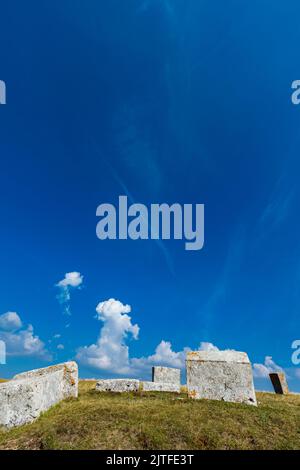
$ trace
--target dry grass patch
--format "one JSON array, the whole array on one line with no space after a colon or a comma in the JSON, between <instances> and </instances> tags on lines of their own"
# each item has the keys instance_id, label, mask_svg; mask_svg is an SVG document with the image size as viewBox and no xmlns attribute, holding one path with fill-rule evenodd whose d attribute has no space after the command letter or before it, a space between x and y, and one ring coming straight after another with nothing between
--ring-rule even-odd
<instances>
[{"instance_id":1,"label":"dry grass patch","mask_svg":"<svg viewBox=\"0 0 300 470\"><path fill-rule=\"evenodd\" d=\"M45 413L35 423L8 431L0 431L0 449L132 449L184 450L189 449L300 449L300 396L294 395L285 396L263 393L258 393L259 407L210 401L191 401L183 394L179 397L173 394L154 392L145 392L122 394L101 393L94 391L95 382L81 382L79 398L66 400Z\"/></svg>"}]
</instances>

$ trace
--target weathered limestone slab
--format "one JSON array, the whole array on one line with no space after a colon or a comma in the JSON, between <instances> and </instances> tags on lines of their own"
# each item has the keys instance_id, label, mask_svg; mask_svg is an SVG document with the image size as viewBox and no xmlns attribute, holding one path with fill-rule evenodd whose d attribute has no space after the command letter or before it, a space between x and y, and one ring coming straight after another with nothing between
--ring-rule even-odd
<instances>
[{"instance_id":1,"label":"weathered limestone slab","mask_svg":"<svg viewBox=\"0 0 300 470\"><path fill-rule=\"evenodd\" d=\"M245 403L252 405L257 405L253 381L252 367L247 354L242 352L232 351L203 351L191 352L187 354L186 364L187 370L187 380L188 394L190 398L201 399L219 400L231 402Z\"/></svg>"},{"instance_id":2,"label":"weathered limestone slab","mask_svg":"<svg viewBox=\"0 0 300 470\"><path fill-rule=\"evenodd\" d=\"M174 384L180 386L181 378L180 380L180 375L181 373L180 369L167 367L155 366L153 367L152 368L152 380L153 382L164 383Z\"/></svg>"},{"instance_id":3,"label":"weathered limestone slab","mask_svg":"<svg viewBox=\"0 0 300 470\"><path fill-rule=\"evenodd\" d=\"M288 384L287 383L285 374L282 372L278 372L276 373L270 373L269 376L271 380L275 393L284 395L289 394Z\"/></svg>"},{"instance_id":4,"label":"weathered limestone slab","mask_svg":"<svg viewBox=\"0 0 300 470\"><path fill-rule=\"evenodd\" d=\"M25 424L30 423L42 413L65 398L78 396L78 365L74 362L65 363L16 375L12 380L0 385L0 425L8 428Z\"/></svg>"},{"instance_id":5,"label":"weathered limestone slab","mask_svg":"<svg viewBox=\"0 0 300 470\"><path fill-rule=\"evenodd\" d=\"M142 383L142 387L143 391L152 391L169 392L180 393L180 385L179 385L172 383L154 382L146 381Z\"/></svg>"},{"instance_id":6,"label":"weathered limestone slab","mask_svg":"<svg viewBox=\"0 0 300 470\"><path fill-rule=\"evenodd\" d=\"M139 380L131 379L102 379L104 380L99 380L96 385L96 391L103 392L101 391L112 392L118 392L118 393L134 391L134 392L138 391L140 386L140 382Z\"/></svg>"}]
</instances>

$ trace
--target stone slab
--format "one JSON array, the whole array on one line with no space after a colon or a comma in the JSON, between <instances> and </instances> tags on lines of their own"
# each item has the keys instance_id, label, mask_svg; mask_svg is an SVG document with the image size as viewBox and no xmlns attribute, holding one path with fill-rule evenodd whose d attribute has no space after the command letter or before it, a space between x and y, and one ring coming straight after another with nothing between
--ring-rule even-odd
<instances>
[{"instance_id":1,"label":"stone slab","mask_svg":"<svg viewBox=\"0 0 300 470\"><path fill-rule=\"evenodd\" d=\"M175 385L177 384L172 383L154 382L146 381L142 383L142 387L143 391L152 391L165 392L169 392L180 393L180 385Z\"/></svg>"},{"instance_id":2,"label":"stone slab","mask_svg":"<svg viewBox=\"0 0 300 470\"><path fill-rule=\"evenodd\" d=\"M65 363L16 375L12 380L0 385L0 425L8 428L29 423L35 420L41 413L46 411L54 405L67 398L78 396L78 365L74 362Z\"/></svg>"},{"instance_id":3,"label":"stone slab","mask_svg":"<svg viewBox=\"0 0 300 470\"><path fill-rule=\"evenodd\" d=\"M115 392L119 393L128 392L135 392L139 391L140 386L140 382L139 380L131 379L102 379L104 380L99 380L96 385L96 391L103 392Z\"/></svg>"},{"instance_id":4,"label":"stone slab","mask_svg":"<svg viewBox=\"0 0 300 470\"><path fill-rule=\"evenodd\" d=\"M256 397L254 388L252 368L247 354L243 352L231 351L204 351L188 352L186 360L188 396L195 399L203 399L218 400L230 402L245 403L251 405L257 405Z\"/></svg>"},{"instance_id":5,"label":"stone slab","mask_svg":"<svg viewBox=\"0 0 300 470\"><path fill-rule=\"evenodd\" d=\"M181 373L180 369L176 368L165 367L159 366L155 366L153 367L152 368L152 382L164 383L175 384L175 385L180 386L181 380L180 375L181 377Z\"/></svg>"},{"instance_id":6,"label":"stone slab","mask_svg":"<svg viewBox=\"0 0 300 470\"><path fill-rule=\"evenodd\" d=\"M274 390L276 394L286 395L289 394L288 384L287 383L285 373L281 372L276 372L278 373L270 373L269 376L271 380Z\"/></svg>"}]
</instances>

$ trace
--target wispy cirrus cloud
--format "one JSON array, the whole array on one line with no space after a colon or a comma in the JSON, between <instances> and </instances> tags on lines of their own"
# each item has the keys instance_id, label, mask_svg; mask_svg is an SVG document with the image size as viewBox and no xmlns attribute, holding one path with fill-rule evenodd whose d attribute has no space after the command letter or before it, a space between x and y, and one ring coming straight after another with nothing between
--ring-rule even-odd
<instances>
[{"instance_id":1,"label":"wispy cirrus cloud","mask_svg":"<svg viewBox=\"0 0 300 470\"><path fill-rule=\"evenodd\" d=\"M174 21L175 19L175 13L174 4L172 4L172 1L168 0L144 0L141 5L137 8L137 14L141 15L145 15L148 14L151 9L155 8L159 8L162 13L164 14L165 18L165 20L169 23Z\"/></svg>"},{"instance_id":2,"label":"wispy cirrus cloud","mask_svg":"<svg viewBox=\"0 0 300 470\"><path fill-rule=\"evenodd\" d=\"M83 275L80 274L80 272L75 271L66 273L64 278L55 285L59 289L59 293L56 297L58 301L61 305L63 309L63 313L70 316L71 314L70 306L71 294L71 289L78 289L82 287L83 281Z\"/></svg>"},{"instance_id":3,"label":"wispy cirrus cloud","mask_svg":"<svg viewBox=\"0 0 300 470\"><path fill-rule=\"evenodd\" d=\"M246 237L244 227L239 226L228 248L224 263L221 267L219 277L217 278L212 290L201 310L201 315L204 327L204 332L206 336L210 336L211 331L213 331L213 324L228 295L232 292L235 286L235 279L240 275L242 263L245 255Z\"/></svg>"},{"instance_id":4,"label":"wispy cirrus cloud","mask_svg":"<svg viewBox=\"0 0 300 470\"><path fill-rule=\"evenodd\" d=\"M290 171L285 170L278 178L275 183L273 188L264 204L262 206L261 212L257 222L257 232L264 236L271 231L279 228L290 215L292 206L298 190L298 182Z\"/></svg>"},{"instance_id":5,"label":"wispy cirrus cloud","mask_svg":"<svg viewBox=\"0 0 300 470\"><path fill-rule=\"evenodd\" d=\"M285 190L278 190L271 198L266 205L264 209L259 220L259 227L264 227L268 226L268 229L275 229L281 225L289 214L290 209L294 196L295 192L294 188L289 188Z\"/></svg>"}]
</instances>

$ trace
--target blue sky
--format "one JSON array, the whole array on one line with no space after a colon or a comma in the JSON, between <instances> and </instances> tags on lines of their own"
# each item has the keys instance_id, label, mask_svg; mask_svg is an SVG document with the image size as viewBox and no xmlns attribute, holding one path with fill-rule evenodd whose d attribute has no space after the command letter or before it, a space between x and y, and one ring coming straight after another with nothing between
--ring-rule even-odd
<instances>
[{"instance_id":1,"label":"blue sky","mask_svg":"<svg viewBox=\"0 0 300 470\"><path fill-rule=\"evenodd\" d=\"M1 202L0 263L0 316L13 311L19 316L2 317L2 336L8 343L7 364L0 366L0 375L6 377L27 369L78 357L81 377L104 377L119 374L149 374L151 363L182 364L185 348L207 347L208 342L216 347L246 351L256 367L256 387L269 389L264 370L281 367L287 371L291 389L300 391L300 372L291 362L291 343L300 337L300 304L299 185L300 107L291 104L291 82L300 78L298 1L290 0L289 5L278 1L135 0L83 1L74 0L12 1L1 5L0 56L0 79L7 83L7 104L0 107ZM205 245L202 251L185 251L181 241L100 241L96 236L96 207L106 202L115 204L126 191L139 203L205 203ZM101 340L106 337L116 345L116 354L108 365ZM115 321L109 317L109 304L97 304L115 298ZM64 281L66 273L81 273L72 280ZM121 331L117 319L124 323Z\"/></svg>"}]
</instances>

